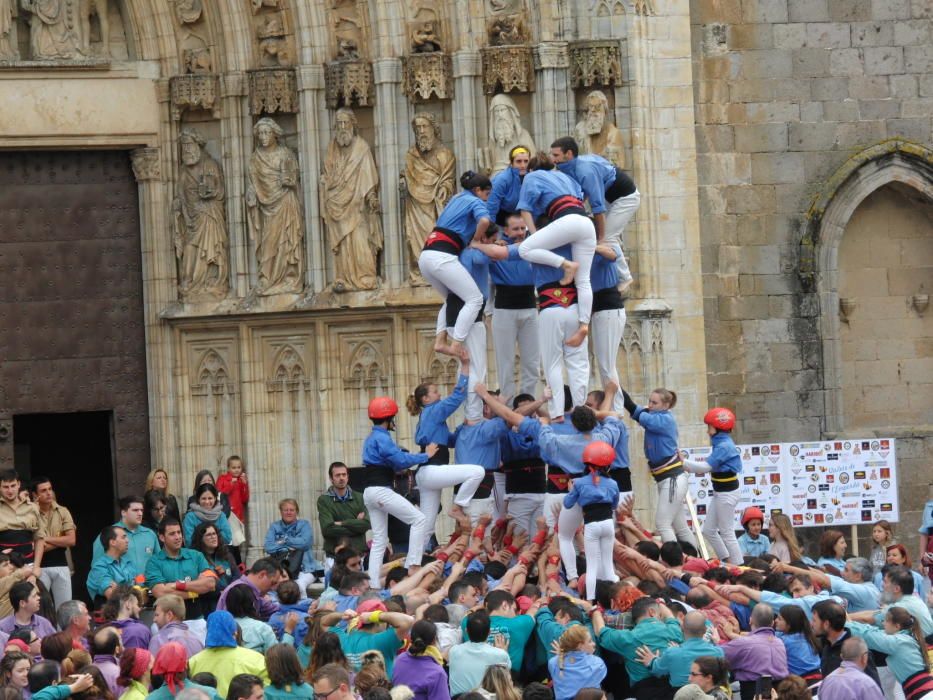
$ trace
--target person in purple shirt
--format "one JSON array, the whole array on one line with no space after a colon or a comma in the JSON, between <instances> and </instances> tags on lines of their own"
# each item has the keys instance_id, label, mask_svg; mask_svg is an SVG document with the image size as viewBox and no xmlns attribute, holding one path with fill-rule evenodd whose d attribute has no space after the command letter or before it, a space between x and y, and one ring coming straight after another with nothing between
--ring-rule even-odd
<instances>
[{"instance_id":1,"label":"person in purple shirt","mask_svg":"<svg viewBox=\"0 0 933 700\"><path fill-rule=\"evenodd\" d=\"M189 658L204 649L203 640L197 635L184 623L185 617L185 605L182 598L174 594L168 594L157 599L155 606L153 621L158 630L149 643L149 650L154 658L163 646L170 642L176 642L182 645L185 649Z\"/></svg>"},{"instance_id":2,"label":"person in purple shirt","mask_svg":"<svg viewBox=\"0 0 933 700\"><path fill-rule=\"evenodd\" d=\"M122 648L120 637L116 630L110 627L105 627L98 630L93 636L91 646L92 662L99 670L115 698L124 690L116 683L120 673L120 668L118 658Z\"/></svg>"},{"instance_id":3,"label":"person in purple shirt","mask_svg":"<svg viewBox=\"0 0 933 700\"><path fill-rule=\"evenodd\" d=\"M841 652L842 661L840 667L829 674L823 679L819 689L819 696L821 700L881 700L884 696L878 685L865 671L869 661L869 650L864 640L859 637L851 637L843 642Z\"/></svg>"},{"instance_id":4,"label":"person in purple shirt","mask_svg":"<svg viewBox=\"0 0 933 700\"><path fill-rule=\"evenodd\" d=\"M774 613L770 605L759 602L752 611L750 621L751 631L749 635L735 638L722 647L726 659L740 685L742 698L754 698L756 680L763 675L770 675L775 683L788 675L787 659L785 646L776 635L773 627Z\"/></svg>"},{"instance_id":5,"label":"person in purple shirt","mask_svg":"<svg viewBox=\"0 0 933 700\"><path fill-rule=\"evenodd\" d=\"M28 581L23 581L13 585L9 592L10 603L14 610L14 614L0 619L0 632L10 635L14 630L24 628L33 630L40 639L56 632L55 628L49 620L37 614L40 607L40 595L36 585Z\"/></svg>"},{"instance_id":6,"label":"person in purple shirt","mask_svg":"<svg viewBox=\"0 0 933 700\"><path fill-rule=\"evenodd\" d=\"M392 673L392 682L394 686L404 685L410 688L414 694L414 700L450 700L447 675L443 666L443 659L437 646L437 631L435 623L425 620L418 620L412 627L410 633L411 639L409 648L396 658Z\"/></svg>"},{"instance_id":7,"label":"person in purple shirt","mask_svg":"<svg viewBox=\"0 0 933 700\"><path fill-rule=\"evenodd\" d=\"M266 621L278 610L278 605L266 596L279 582L280 567L270 558L263 558L256 561L245 575L229 584L222 592L218 601L217 610L226 610L226 599L229 591L236 586L245 585L252 591L256 612L261 620Z\"/></svg>"},{"instance_id":8,"label":"person in purple shirt","mask_svg":"<svg viewBox=\"0 0 933 700\"><path fill-rule=\"evenodd\" d=\"M133 648L148 649L151 638L151 632L147 626L139 622L138 618L141 610L141 604L139 594L135 589L127 585L120 585L114 590L102 611L107 626L118 629L121 634L123 648Z\"/></svg>"}]
</instances>

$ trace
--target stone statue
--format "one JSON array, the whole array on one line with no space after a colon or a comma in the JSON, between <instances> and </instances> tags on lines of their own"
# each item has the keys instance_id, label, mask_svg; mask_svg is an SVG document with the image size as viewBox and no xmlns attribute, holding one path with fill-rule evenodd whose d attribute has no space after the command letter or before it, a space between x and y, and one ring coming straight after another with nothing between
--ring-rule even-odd
<instances>
[{"instance_id":1,"label":"stone statue","mask_svg":"<svg viewBox=\"0 0 933 700\"><path fill-rule=\"evenodd\" d=\"M201 17L203 9L202 0L175 0L174 10L177 21L181 24L191 24L197 22Z\"/></svg>"},{"instance_id":2,"label":"stone statue","mask_svg":"<svg viewBox=\"0 0 933 700\"><path fill-rule=\"evenodd\" d=\"M429 53L441 51L441 45L437 35L437 27L436 22L431 20L421 23L412 30L412 53Z\"/></svg>"},{"instance_id":3,"label":"stone statue","mask_svg":"<svg viewBox=\"0 0 933 700\"><path fill-rule=\"evenodd\" d=\"M19 54L17 44L15 26L15 19L17 11L17 7L16 0L0 0L0 60L15 60L19 58Z\"/></svg>"},{"instance_id":4,"label":"stone statue","mask_svg":"<svg viewBox=\"0 0 933 700\"><path fill-rule=\"evenodd\" d=\"M482 149L480 154L481 166L492 176L509 167L509 151L517 145L525 146L532 153L536 152L535 144L529 132L522 126L518 109L512 98L507 95L500 94L493 97L488 108L489 138L487 146Z\"/></svg>"},{"instance_id":5,"label":"stone statue","mask_svg":"<svg viewBox=\"0 0 933 700\"><path fill-rule=\"evenodd\" d=\"M620 168L624 168L625 159L622 133L609 119L609 111L608 100L605 94L599 90L594 90L588 94L584 102L585 110L584 118L575 125L575 136L580 148L580 153L589 153L601 155Z\"/></svg>"},{"instance_id":6,"label":"stone statue","mask_svg":"<svg viewBox=\"0 0 933 700\"><path fill-rule=\"evenodd\" d=\"M101 46L101 55L110 57L110 32L108 0L81 0L81 39L82 53L90 56L90 33L91 27L90 18L92 14L96 14L100 26Z\"/></svg>"},{"instance_id":7,"label":"stone statue","mask_svg":"<svg viewBox=\"0 0 933 700\"><path fill-rule=\"evenodd\" d=\"M172 221L175 249L179 264L179 289L183 298L193 299L197 297L224 298L228 289L228 240L224 199L225 190L223 174L219 165L204 149L205 141L196 130L183 130L179 137L181 165L177 193L172 206L173 212Z\"/></svg>"},{"instance_id":8,"label":"stone statue","mask_svg":"<svg viewBox=\"0 0 933 700\"><path fill-rule=\"evenodd\" d=\"M327 149L320 185L320 204L329 242L335 261L334 291L375 289L378 282L377 259L383 245L383 240L378 193L379 178L371 150L366 141L357 134L357 120L351 109L341 108L336 113L334 138Z\"/></svg>"},{"instance_id":9,"label":"stone statue","mask_svg":"<svg viewBox=\"0 0 933 700\"><path fill-rule=\"evenodd\" d=\"M405 169L401 176L400 189L405 198L405 233L411 253L411 260L416 265L427 236L432 230L439 215L456 189L455 158L451 150L439 142L440 128L433 113L419 112L411 119L416 143L406 153ZM413 271L412 278L417 281L421 276Z\"/></svg>"},{"instance_id":10,"label":"stone statue","mask_svg":"<svg viewBox=\"0 0 933 700\"><path fill-rule=\"evenodd\" d=\"M31 14L30 21L30 46L33 59L67 60L82 57L80 27L81 23L80 8L75 0L21 0L22 8Z\"/></svg>"},{"instance_id":11,"label":"stone statue","mask_svg":"<svg viewBox=\"0 0 933 700\"><path fill-rule=\"evenodd\" d=\"M253 134L258 143L250 159L248 185L246 199L250 239L256 241L259 272L259 293L263 295L286 293L300 293L303 288L304 260L302 243L304 226L298 191L298 161L291 149L278 142L284 132L275 121L269 118L261 118L254 127Z\"/></svg>"}]
</instances>

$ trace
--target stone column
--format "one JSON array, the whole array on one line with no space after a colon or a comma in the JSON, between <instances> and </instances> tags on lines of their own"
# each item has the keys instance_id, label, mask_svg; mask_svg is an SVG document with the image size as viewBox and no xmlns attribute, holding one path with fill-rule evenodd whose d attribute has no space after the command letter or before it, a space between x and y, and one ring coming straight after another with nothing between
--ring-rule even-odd
<instances>
[{"instance_id":1,"label":"stone column","mask_svg":"<svg viewBox=\"0 0 933 700\"><path fill-rule=\"evenodd\" d=\"M231 291L238 297L244 297L253 285L256 275L250 271L253 257L249 240L245 212L245 196L248 165L250 151L252 122L246 97L248 92L247 76L244 71L225 73L221 79L221 97L222 111L221 130L223 166L225 176L227 217L230 240Z\"/></svg>"},{"instance_id":2,"label":"stone column","mask_svg":"<svg viewBox=\"0 0 933 700\"><path fill-rule=\"evenodd\" d=\"M547 147L556 138L572 133L575 109L572 91L569 84L567 70L569 66L568 51L568 43L562 41L542 42L534 48L534 59L536 74L536 90L534 94L533 125L533 133L539 147Z\"/></svg>"},{"instance_id":3,"label":"stone column","mask_svg":"<svg viewBox=\"0 0 933 700\"><path fill-rule=\"evenodd\" d=\"M404 240L401 203L399 192L400 173L403 168L403 155L409 142L401 137L409 128L408 108L401 90L402 71L401 60L397 58L382 58L373 62L374 81L376 93L374 113L374 120L376 135L376 159L380 177L380 197L383 213L383 224L385 239L383 254L386 280L389 287L399 287L408 274L404 256Z\"/></svg>"},{"instance_id":4,"label":"stone column","mask_svg":"<svg viewBox=\"0 0 933 700\"><path fill-rule=\"evenodd\" d=\"M483 100L480 78L482 74L480 53L476 50L461 50L452 55L452 70L454 82L453 121L453 132L454 150L457 160L457 176L468 169L477 170L479 142L478 135L481 129L480 119L484 111L480 106Z\"/></svg>"},{"instance_id":5,"label":"stone column","mask_svg":"<svg viewBox=\"0 0 933 700\"><path fill-rule=\"evenodd\" d=\"M318 194L321 164L323 160L321 131L326 133L328 126L325 120L322 124L321 107L324 103L324 68L319 65L304 65L297 68L298 91L300 110L299 149L299 160L301 171L301 183L304 197L307 268L306 277L307 293L315 293L321 291L327 283L327 258L323 238L323 228L318 205Z\"/></svg>"}]
</instances>

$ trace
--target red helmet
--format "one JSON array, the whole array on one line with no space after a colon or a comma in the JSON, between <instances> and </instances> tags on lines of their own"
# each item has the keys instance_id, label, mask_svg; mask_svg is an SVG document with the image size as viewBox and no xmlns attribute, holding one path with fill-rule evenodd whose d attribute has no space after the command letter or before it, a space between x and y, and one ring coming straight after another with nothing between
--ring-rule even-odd
<instances>
[{"instance_id":1,"label":"red helmet","mask_svg":"<svg viewBox=\"0 0 933 700\"><path fill-rule=\"evenodd\" d=\"M600 441L593 441L586 446L583 452L583 463L599 467L607 467L611 465L616 455L614 448L606 442Z\"/></svg>"},{"instance_id":2,"label":"red helmet","mask_svg":"<svg viewBox=\"0 0 933 700\"><path fill-rule=\"evenodd\" d=\"M713 427L718 430L731 431L734 427L736 419L734 414L731 410L721 407L713 407L704 415L704 423Z\"/></svg>"},{"instance_id":3,"label":"red helmet","mask_svg":"<svg viewBox=\"0 0 933 700\"><path fill-rule=\"evenodd\" d=\"M745 528L750 520L759 519L764 525L765 516L762 510L756 506L750 506L743 511L741 519L741 524Z\"/></svg>"},{"instance_id":4,"label":"red helmet","mask_svg":"<svg viewBox=\"0 0 933 700\"><path fill-rule=\"evenodd\" d=\"M375 397L369 402L368 409L368 415L370 419L377 420L384 420L394 416L398 413L399 408L395 400L390 397Z\"/></svg>"}]
</instances>

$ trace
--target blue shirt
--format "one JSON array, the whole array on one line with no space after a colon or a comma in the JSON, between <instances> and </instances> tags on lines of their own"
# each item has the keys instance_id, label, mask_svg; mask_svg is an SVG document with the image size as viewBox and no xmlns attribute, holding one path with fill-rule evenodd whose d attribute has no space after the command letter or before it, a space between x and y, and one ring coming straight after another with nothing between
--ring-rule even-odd
<instances>
[{"instance_id":1,"label":"blue shirt","mask_svg":"<svg viewBox=\"0 0 933 700\"><path fill-rule=\"evenodd\" d=\"M845 565L845 560L838 558L824 557L820 557L817 562L817 566L822 567L826 565L831 566L835 568L840 572L844 571Z\"/></svg>"},{"instance_id":2,"label":"blue shirt","mask_svg":"<svg viewBox=\"0 0 933 700\"><path fill-rule=\"evenodd\" d=\"M549 204L559 197L570 195L583 200L583 192L578 184L570 177L554 170L548 171L539 170L530 172L526 175L521 185L520 196L517 206L520 211L529 211L535 219L545 214Z\"/></svg>"},{"instance_id":3,"label":"blue shirt","mask_svg":"<svg viewBox=\"0 0 933 700\"><path fill-rule=\"evenodd\" d=\"M846 623L846 627L855 635L863 638L870 650L886 653L888 666L897 681L901 683L915 673L928 670L928 660L922 656L918 645L910 630L902 630L890 635L878 628L868 624L850 621Z\"/></svg>"},{"instance_id":4,"label":"blue shirt","mask_svg":"<svg viewBox=\"0 0 933 700\"><path fill-rule=\"evenodd\" d=\"M553 657L548 663L549 674L553 682L553 689L556 700L572 700L582 688L599 687L607 672L606 663L598 656L580 651L573 651L563 654L563 664L559 657Z\"/></svg>"},{"instance_id":5,"label":"blue shirt","mask_svg":"<svg viewBox=\"0 0 933 700\"><path fill-rule=\"evenodd\" d=\"M588 474L573 480L573 484L570 490L564 498L563 506L568 509L579 503L580 507L596 504L610 504L614 509L618 506L620 494L618 487L615 481L605 475L601 476L598 484L594 483L594 474Z\"/></svg>"},{"instance_id":6,"label":"blue shirt","mask_svg":"<svg viewBox=\"0 0 933 700\"><path fill-rule=\"evenodd\" d=\"M933 534L933 500L926 502L923 509L921 521L921 525L918 531L921 534Z\"/></svg>"},{"instance_id":7,"label":"blue shirt","mask_svg":"<svg viewBox=\"0 0 933 700\"><path fill-rule=\"evenodd\" d=\"M615 443L611 443L615 451L615 457L610 467L610 471L618 469L628 469L630 465L629 448L629 436L627 427L621 419L613 419L616 423L612 424L619 429L619 436Z\"/></svg>"},{"instance_id":8,"label":"blue shirt","mask_svg":"<svg viewBox=\"0 0 933 700\"><path fill-rule=\"evenodd\" d=\"M679 688L690 683L689 671L694 660L700 656L711 656L720 658L724 656L722 649L701 637L687 639L679 646L669 647L661 652L660 656L654 658L649 668L651 675L660 677L669 676L670 685L674 688Z\"/></svg>"},{"instance_id":9,"label":"blue shirt","mask_svg":"<svg viewBox=\"0 0 933 700\"><path fill-rule=\"evenodd\" d=\"M290 550L299 550L303 551L301 570L309 573L325 568L314 557L312 553L313 543L313 532L310 522L304 519L298 519L291 523L286 523L282 520L271 523L265 537L264 544L264 549L269 555Z\"/></svg>"},{"instance_id":10,"label":"blue shirt","mask_svg":"<svg viewBox=\"0 0 933 700\"><path fill-rule=\"evenodd\" d=\"M606 212L605 192L615 181L617 175L615 166L600 155L587 154L577 156L567 162L557 164L558 170L574 179L582 189L585 196L589 201L591 209L595 215Z\"/></svg>"},{"instance_id":11,"label":"blue shirt","mask_svg":"<svg viewBox=\"0 0 933 700\"><path fill-rule=\"evenodd\" d=\"M464 246L468 246L481 219L490 217L485 202L470 191L463 191L451 198L436 222L436 227L445 229L455 232L461 240Z\"/></svg>"},{"instance_id":12,"label":"blue shirt","mask_svg":"<svg viewBox=\"0 0 933 700\"><path fill-rule=\"evenodd\" d=\"M432 443L444 446L449 445L451 434L446 422L449 417L461 406L467 395L468 377L461 374L454 389L450 395L422 408L415 434L415 443L422 447Z\"/></svg>"},{"instance_id":13,"label":"blue shirt","mask_svg":"<svg viewBox=\"0 0 933 700\"><path fill-rule=\"evenodd\" d=\"M761 602L766 603L772 607L775 612L779 612L781 607L788 605L793 605L802 609L806 614L808 618L812 618L812 607L818 603L827 600L832 600L843 605L846 603L838 596L830 595L829 591L823 590L815 594L792 598L776 593L764 590L760 592L760 598Z\"/></svg>"},{"instance_id":14,"label":"blue shirt","mask_svg":"<svg viewBox=\"0 0 933 700\"><path fill-rule=\"evenodd\" d=\"M761 533L755 540L746 532L737 538L740 549L745 556L752 557L758 557L769 552L771 543L769 538Z\"/></svg>"},{"instance_id":15,"label":"blue shirt","mask_svg":"<svg viewBox=\"0 0 933 700\"><path fill-rule=\"evenodd\" d=\"M470 275L483 295L484 299L488 299L490 287L489 278L490 259L486 254L475 248L468 248L460 254L460 262Z\"/></svg>"},{"instance_id":16,"label":"blue shirt","mask_svg":"<svg viewBox=\"0 0 933 700\"><path fill-rule=\"evenodd\" d=\"M200 518L195 511L189 510L185 515L182 522L185 544L190 546L195 529L203 522L208 522ZM224 543L230 544L232 540L232 532L227 517L221 512L216 520L211 523L215 525Z\"/></svg>"},{"instance_id":17,"label":"blue shirt","mask_svg":"<svg viewBox=\"0 0 933 700\"><path fill-rule=\"evenodd\" d=\"M647 459L652 463L657 464L667 460L674 456L678 448L678 431L676 421L669 410L655 411L649 411L645 408L637 407L632 417L645 429L644 442L644 448Z\"/></svg>"},{"instance_id":18,"label":"blue shirt","mask_svg":"<svg viewBox=\"0 0 933 700\"><path fill-rule=\"evenodd\" d=\"M89 572L86 585L88 591L92 597L103 596L104 592L112 583L133 585L136 574L133 566L125 556L119 560L115 560L108 555L104 554L93 562Z\"/></svg>"},{"instance_id":19,"label":"blue shirt","mask_svg":"<svg viewBox=\"0 0 933 700\"><path fill-rule=\"evenodd\" d=\"M549 464L558 467L571 474L582 474L583 470L582 454L585 447L592 441L601 440L613 445L618 442L623 426L620 420L613 417L608 417L590 433L590 438L574 429L572 433L558 432L555 426L543 425L538 421L530 418L524 419L519 427L520 434L536 435L540 448L541 457Z\"/></svg>"},{"instance_id":20,"label":"blue shirt","mask_svg":"<svg viewBox=\"0 0 933 700\"><path fill-rule=\"evenodd\" d=\"M486 203L489 218L495 220L500 211L509 212L516 212L522 183L522 178L517 168L510 166L492 178L492 189Z\"/></svg>"},{"instance_id":21,"label":"blue shirt","mask_svg":"<svg viewBox=\"0 0 933 700\"><path fill-rule=\"evenodd\" d=\"M594 256L591 264L590 277L591 285L594 292L617 287L619 283L619 279L618 268L616 264L616 260L610 260L597 252ZM612 243L611 247L616 254L617 258L622 257L621 246Z\"/></svg>"},{"instance_id":22,"label":"blue shirt","mask_svg":"<svg viewBox=\"0 0 933 700\"><path fill-rule=\"evenodd\" d=\"M463 424L457 431L456 452L457 462L461 464L479 464L487 471L493 471L498 469L501 460L500 439L511 431L509 427L501 417L492 419L484 419L472 425Z\"/></svg>"},{"instance_id":23,"label":"blue shirt","mask_svg":"<svg viewBox=\"0 0 933 700\"><path fill-rule=\"evenodd\" d=\"M500 440L501 459L503 463L521 460L540 459L540 449L536 438L530 435L522 434L513 430L509 430Z\"/></svg>"},{"instance_id":24,"label":"blue shirt","mask_svg":"<svg viewBox=\"0 0 933 700\"><path fill-rule=\"evenodd\" d=\"M725 432L718 432L711 437L712 450L705 461L712 469L713 473L720 473L727 472L737 474L742 473L742 464L741 457L730 434Z\"/></svg>"},{"instance_id":25,"label":"blue shirt","mask_svg":"<svg viewBox=\"0 0 933 700\"><path fill-rule=\"evenodd\" d=\"M413 466L427 463L429 457L426 453L414 454L403 451L394 441L385 427L381 426L375 426L364 442L362 453L362 461L365 466L389 467L396 471L403 471Z\"/></svg>"},{"instance_id":26,"label":"blue shirt","mask_svg":"<svg viewBox=\"0 0 933 700\"><path fill-rule=\"evenodd\" d=\"M496 285L515 286L528 286L533 284L532 264L520 258L518 254L517 247L510 238L500 233L499 238L512 246L509 250L509 256L506 260L496 261L490 261L489 269L492 280Z\"/></svg>"},{"instance_id":27,"label":"blue shirt","mask_svg":"<svg viewBox=\"0 0 933 700\"><path fill-rule=\"evenodd\" d=\"M788 669L791 674L802 676L810 672L819 671L821 664L821 658L802 633L786 634L776 631L776 636L783 642L786 652Z\"/></svg>"},{"instance_id":28,"label":"blue shirt","mask_svg":"<svg viewBox=\"0 0 933 700\"><path fill-rule=\"evenodd\" d=\"M546 285L558 282L563 277L563 269L559 267L555 267L539 264L532 264L532 274L535 287L540 288ZM572 260L572 246L568 244L553 249L552 252L568 260Z\"/></svg>"}]
</instances>

